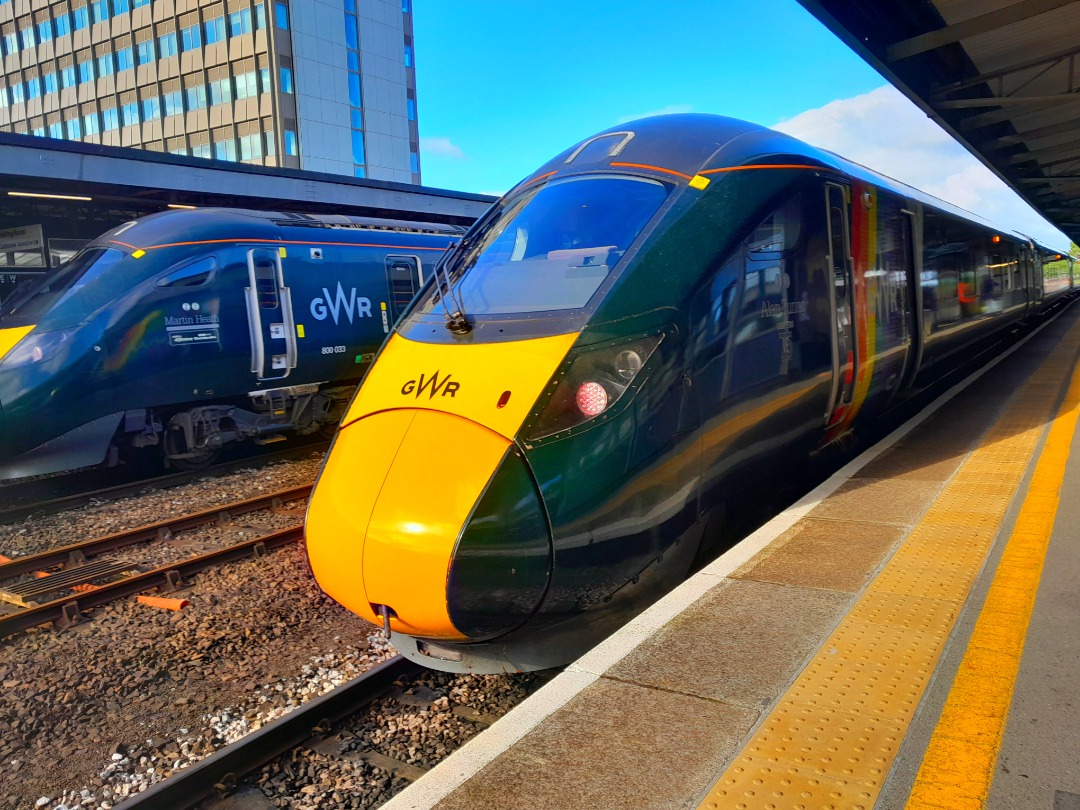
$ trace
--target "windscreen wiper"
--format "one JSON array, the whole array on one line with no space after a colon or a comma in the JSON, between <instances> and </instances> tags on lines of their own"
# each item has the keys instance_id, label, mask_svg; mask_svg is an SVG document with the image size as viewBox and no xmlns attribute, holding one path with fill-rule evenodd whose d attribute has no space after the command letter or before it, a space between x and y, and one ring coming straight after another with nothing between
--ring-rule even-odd
<instances>
[{"instance_id":1,"label":"windscreen wiper","mask_svg":"<svg viewBox=\"0 0 1080 810\"><path fill-rule=\"evenodd\" d=\"M449 255L460 252L462 243L458 243L458 250L446 252L436 264L435 269L436 280L446 317L445 327L453 334L462 335L469 333L473 328L464 313L464 308L459 295L455 293L454 287L448 271ZM445 281L446 287L446 292L444 295L442 286ZM450 312L452 303L454 311ZM449 296L450 304L446 303Z\"/></svg>"}]
</instances>

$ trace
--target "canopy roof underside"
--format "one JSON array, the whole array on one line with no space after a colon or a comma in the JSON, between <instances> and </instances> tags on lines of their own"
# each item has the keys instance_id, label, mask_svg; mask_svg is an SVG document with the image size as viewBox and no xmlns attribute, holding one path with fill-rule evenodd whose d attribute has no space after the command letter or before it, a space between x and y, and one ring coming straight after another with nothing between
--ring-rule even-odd
<instances>
[{"instance_id":1,"label":"canopy roof underside","mask_svg":"<svg viewBox=\"0 0 1080 810\"><path fill-rule=\"evenodd\" d=\"M799 0L803 5L1074 242L1080 243L1080 0L874 0Z\"/></svg>"}]
</instances>

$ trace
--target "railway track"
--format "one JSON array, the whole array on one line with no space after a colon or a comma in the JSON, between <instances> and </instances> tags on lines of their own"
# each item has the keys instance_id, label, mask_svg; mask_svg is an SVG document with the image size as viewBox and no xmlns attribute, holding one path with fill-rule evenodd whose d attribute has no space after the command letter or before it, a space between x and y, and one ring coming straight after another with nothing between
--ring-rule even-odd
<instances>
[{"instance_id":1,"label":"railway track","mask_svg":"<svg viewBox=\"0 0 1080 810\"><path fill-rule=\"evenodd\" d=\"M318 441L271 452L262 452L231 460L195 471L171 472L162 469L147 473L144 468L135 467L79 472L24 482L0 485L0 525L22 521L29 517L39 517L59 513L102 500L114 500L142 493L149 487L165 489L181 486L203 477L222 475L253 466L306 457L315 452L325 452L329 445L327 441ZM111 482L102 487L102 479Z\"/></svg>"},{"instance_id":2,"label":"railway track","mask_svg":"<svg viewBox=\"0 0 1080 810\"><path fill-rule=\"evenodd\" d=\"M409 783L426 774L434 764L418 765L381 752L364 734L349 730L350 721L376 710L375 703L384 697L405 711L429 712L431 716L450 712L479 731L491 726L500 718L465 704L451 702L420 683L421 678L433 674L401 656L395 656L350 681L310 701L186 769L181 770L116 806L116 810L187 810L198 807L226 810L260 805L248 802L250 795L260 792L249 783L257 770L277 758L283 758L300 750L337 761L361 763ZM556 672L531 673L531 692L548 681Z\"/></svg>"},{"instance_id":3,"label":"railway track","mask_svg":"<svg viewBox=\"0 0 1080 810\"><path fill-rule=\"evenodd\" d=\"M301 516L304 511L288 505L308 497L313 485L307 484L240 501L0 563L0 600L19 610L0 617L0 639L48 622L64 627L81 621L84 611L124 597L156 588L161 592L173 591L183 586L184 579L206 568L252 555L260 556L274 549L301 539L304 529L300 526L257 536L177 562L172 562L141 572L135 564L107 558L108 553L151 541L166 541L180 532L208 524L227 525L234 517L265 509ZM122 579L102 584L93 583L119 575ZM57 593L63 594L46 601L41 600Z\"/></svg>"},{"instance_id":4,"label":"railway track","mask_svg":"<svg viewBox=\"0 0 1080 810\"><path fill-rule=\"evenodd\" d=\"M117 810L185 810L210 797L226 794L236 788L244 777L271 760L303 744L321 745L332 739L329 733L335 723L370 706L379 698L393 690L396 682L420 671L420 667L398 655L358 677L309 702L186 769L155 785L117 806Z\"/></svg>"}]
</instances>

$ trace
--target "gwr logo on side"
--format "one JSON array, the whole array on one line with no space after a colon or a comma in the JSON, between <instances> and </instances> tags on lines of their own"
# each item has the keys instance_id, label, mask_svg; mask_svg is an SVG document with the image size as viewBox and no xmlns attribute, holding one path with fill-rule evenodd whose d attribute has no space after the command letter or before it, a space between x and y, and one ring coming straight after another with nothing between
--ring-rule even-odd
<instances>
[{"instance_id":1,"label":"gwr logo on side","mask_svg":"<svg viewBox=\"0 0 1080 810\"><path fill-rule=\"evenodd\" d=\"M443 378L439 378L439 372L437 371L429 377L422 373L418 380L409 380L402 386L401 391L402 395L414 394L417 399L427 390L429 400L434 398L439 392L443 397L448 395L453 398L460 387L460 383L451 381L452 375L448 374Z\"/></svg>"}]
</instances>

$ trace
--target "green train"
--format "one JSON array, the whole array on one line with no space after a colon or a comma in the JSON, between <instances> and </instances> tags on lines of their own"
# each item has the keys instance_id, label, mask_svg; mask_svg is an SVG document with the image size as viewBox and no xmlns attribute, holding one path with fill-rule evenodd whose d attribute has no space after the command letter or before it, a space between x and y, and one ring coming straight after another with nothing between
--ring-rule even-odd
<instances>
[{"instance_id":1,"label":"green train","mask_svg":"<svg viewBox=\"0 0 1080 810\"><path fill-rule=\"evenodd\" d=\"M567 663L685 577L710 527L745 496L882 411L896 397L933 376L942 359L1023 318L1073 288L1069 259L842 158L750 123L705 114L646 118L599 134L563 152L513 189L474 226L434 272L383 346L346 413L312 496L306 523L308 560L321 588L348 608L387 629L398 651L434 669L489 672L538 669Z\"/></svg>"},{"instance_id":2,"label":"green train","mask_svg":"<svg viewBox=\"0 0 1080 810\"><path fill-rule=\"evenodd\" d=\"M224 445L234 441L271 442L293 432L333 431L367 364L446 248L461 236L459 227L334 216L315 216L223 209L166 211L122 225L99 237L44 282L10 298L0 310L0 480L118 462L140 451L158 453L178 468L199 468L212 462Z\"/></svg>"}]
</instances>

